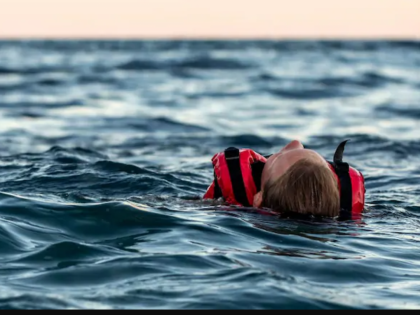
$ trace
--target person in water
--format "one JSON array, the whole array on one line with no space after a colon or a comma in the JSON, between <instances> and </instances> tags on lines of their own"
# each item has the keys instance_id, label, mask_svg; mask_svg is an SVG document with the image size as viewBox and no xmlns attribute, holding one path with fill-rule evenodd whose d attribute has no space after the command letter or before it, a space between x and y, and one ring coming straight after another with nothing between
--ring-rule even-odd
<instances>
[{"instance_id":1,"label":"person in water","mask_svg":"<svg viewBox=\"0 0 420 315\"><path fill-rule=\"evenodd\" d=\"M348 218L362 213L364 206L365 189L363 174L342 161L346 141L340 144L336 151L333 162L329 162L315 151L304 148L301 142L293 140L278 152L266 157L248 149L229 148L224 151L213 156L214 180L204 195L204 199L214 199L223 198L227 203L246 207L267 208L279 213L293 213L326 217L343 217Z\"/></svg>"}]
</instances>

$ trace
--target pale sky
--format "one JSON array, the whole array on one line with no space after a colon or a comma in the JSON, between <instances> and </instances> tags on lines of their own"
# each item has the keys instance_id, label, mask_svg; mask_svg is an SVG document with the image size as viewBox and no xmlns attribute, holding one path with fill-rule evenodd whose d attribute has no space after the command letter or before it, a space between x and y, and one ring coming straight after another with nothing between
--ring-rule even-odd
<instances>
[{"instance_id":1,"label":"pale sky","mask_svg":"<svg viewBox=\"0 0 420 315\"><path fill-rule=\"evenodd\" d=\"M163 38L187 37L192 38L227 38L231 37L244 38L310 38L407 38L420 39L420 0L0 0L0 37L16 38Z\"/></svg>"}]
</instances>

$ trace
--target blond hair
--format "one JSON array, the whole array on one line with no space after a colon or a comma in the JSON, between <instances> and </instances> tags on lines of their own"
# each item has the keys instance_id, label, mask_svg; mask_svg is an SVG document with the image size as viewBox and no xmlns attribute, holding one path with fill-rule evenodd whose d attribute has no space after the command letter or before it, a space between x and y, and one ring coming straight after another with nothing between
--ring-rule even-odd
<instances>
[{"instance_id":1,"label":"blond hair","mask_svg":"<svg viewBox=\"0 0 420 315\"><path fill-rule=\"evenodd\" d=\"M301 159L289 168L286 173L276 179L267 182L264 187L263 191L262 202L263 206L270 208L274 211L282 213L287 213L289 212L303 214L311 214L317 216L335 217L339 215L340 207L340 201L338 183L333 173L326 165L307 159Z\"/></svg>"}]
</instances>

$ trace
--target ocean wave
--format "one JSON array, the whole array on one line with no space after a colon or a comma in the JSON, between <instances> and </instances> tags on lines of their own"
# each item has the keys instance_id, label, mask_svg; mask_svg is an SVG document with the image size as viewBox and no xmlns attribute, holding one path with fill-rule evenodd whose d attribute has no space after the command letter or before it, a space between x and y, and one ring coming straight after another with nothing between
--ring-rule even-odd
<instances>
[{"instance_id":1,"label":"ocean wave","mask_svg":"<svg viewBox=\"0 0 420 315\"><path fill-rule=\"evenodd\" d=\"M118 69L125 70L139 71L146 70L173 70L180 71L186 69L209 70L240 70L249 68L249 65L242 64L241 62L235 60L225 59L218 59L206 57L199 57L188 60L167 62L163 61L159 63L153 61L147 60L133 60L123 64L117 67Z\"/></svg>"}]
</instances>

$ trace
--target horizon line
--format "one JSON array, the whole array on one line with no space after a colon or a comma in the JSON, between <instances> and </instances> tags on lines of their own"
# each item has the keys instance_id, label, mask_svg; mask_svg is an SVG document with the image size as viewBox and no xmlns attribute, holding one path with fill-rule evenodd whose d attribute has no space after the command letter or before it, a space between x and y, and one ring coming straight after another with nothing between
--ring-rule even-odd
<instances>
[{"instance_id":1,"label":"horizon line","mask_svg":"<svg viewBox=\"0 0 420 315\"><path fill-rule=\"evenodd\" d=\"M115 36L97 35L99 36L85 36L81 35L67 36L40 36L38 35L34 36L28 35L30 36L0 36L0 40L81 40L150 40L157 41L180 40L200 41L205 40L209 41L214 40L220 41L241 40L245 41L250 40L258 41L259 40L282 40L305 41L312 41L310 40L321 41L323 40L328 41L368 41L377 40L381 41L385 40L390 41L406 40L415 41L420 41L420 35L416 36L397 36L393 35L385 36L387 35L375 36L352 36L346 35L341 37L335 36L239 36L222 36L218 35L200 36L192 36L182 35L170 36L172 35L164 36L148 36L143 35L135 36L131 35Z\"/></svg>"}]
</instances>

